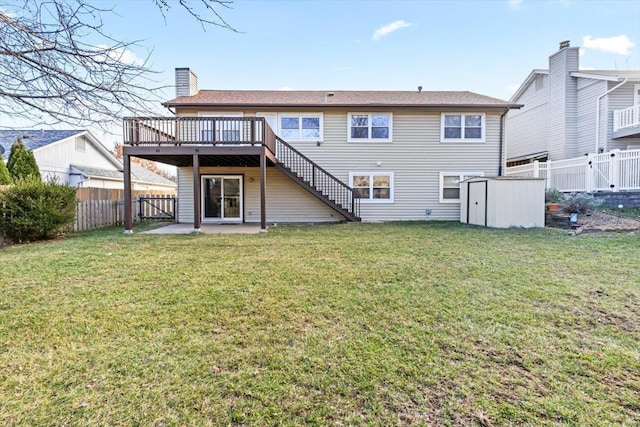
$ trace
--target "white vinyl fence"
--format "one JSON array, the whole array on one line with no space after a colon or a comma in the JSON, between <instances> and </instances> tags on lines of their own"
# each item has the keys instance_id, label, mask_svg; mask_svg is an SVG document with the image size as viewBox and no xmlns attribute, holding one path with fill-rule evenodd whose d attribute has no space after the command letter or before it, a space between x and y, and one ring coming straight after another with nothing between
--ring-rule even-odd
<instances>
[{"instance_id":1,"label":"white vinyl fence","mask_svg":"<svg viewBox=\"0 0 640 427\"><path fill-rule=\"evenodd\" d=\"M505 175L510 176L522 176L546 178L546 188L554 188L566 192L583 192L633 190L640 190L640 150L613 150L607 153L597 154L590 154L582 157L557 161L538 162L506 168Z\"/></svg>"}]
</instances>

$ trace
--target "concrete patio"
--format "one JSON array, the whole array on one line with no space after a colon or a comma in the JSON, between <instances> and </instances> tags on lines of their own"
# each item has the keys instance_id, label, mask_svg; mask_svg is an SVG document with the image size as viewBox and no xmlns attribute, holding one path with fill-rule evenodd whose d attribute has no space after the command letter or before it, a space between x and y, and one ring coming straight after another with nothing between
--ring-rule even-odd
<instances>
[{"instance_id":1,"label":"concrete patio","mask_svg":"<svg viewBox=\"0 0 640 427\"><path fill-rule=\"evenodd\" d=\"M256 234L260 232L260 224L202 224L200 228L200 232L206 234ZM149 230L138 232L141 234L189 234L194 232L194 225L187 223L178 223L176 224L168 224Z\"/></svg>"}]
</instances>

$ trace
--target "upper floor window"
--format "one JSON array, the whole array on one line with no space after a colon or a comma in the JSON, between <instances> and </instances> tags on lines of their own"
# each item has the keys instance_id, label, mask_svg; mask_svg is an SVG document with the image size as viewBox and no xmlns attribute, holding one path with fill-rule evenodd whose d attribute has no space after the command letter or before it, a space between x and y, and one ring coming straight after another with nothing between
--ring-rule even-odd
<instances>
[{"instance_id":1,"label":"upper floor window","mask_svg":"<svg viewBox=\"0 0 640 427\"><path fill-rule=\"evenodd\" d=\"M264 117L267 123L274 133L286 141L323 141L323 113L287 113L265 112L257 112L256 117Z\"/></svg>"},{"instance_id":2,"label":"upper floor window","mask_svg":"<svg viewBox=\"0 0 640 427\"><path fill-rule=\"evenodd\" d=\"M443 113L441 117L441 142L484 142L485 136L485 114L473 113L458 114L452 113Z\"/></svg>"},{"instance_id":3,"label":"upper floor window","mask_svg":"<svg viewBox=\"0 0 640 427\"><path fill-rule=\"evenodd\" d=\"M391 141L392 129L392 113L348 113L348 142L367 141Z\"/></svg>"},{"instance_id":4,"label":"upper floor window","mask_svg":"<svg viewBox=\"0 0 640 427\"><path fill-rule=\"evenodd\" d=\"M313 114L304 115L279 115L279 136L286 140L312 140L316 141L321 139L321 115Z\"/></svg>"}]
</instances>

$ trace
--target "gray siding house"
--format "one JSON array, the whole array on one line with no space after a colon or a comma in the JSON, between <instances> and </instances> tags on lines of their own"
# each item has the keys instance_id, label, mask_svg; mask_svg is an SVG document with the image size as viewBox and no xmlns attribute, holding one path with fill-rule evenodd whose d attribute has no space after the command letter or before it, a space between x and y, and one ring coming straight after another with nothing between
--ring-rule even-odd
<instances>
[{"instance_id":1,"label":"gray siding house","mask_svg":"<svg viewBox=\"0 0 640 427\"><path fill-rule=\"evenodd\" d=\"M459 182L468 176L499 175L505 160L503 124L506 112L520 105L469 92L398 91L274 91L198 90L195 74L185 67L176 70L177 98L163 103L175 117L129 118L124 119L124 157L125 171L132 155L178 166L178 222L193 223L196 231L202 222L259 222L264 229L267 223L414 220L427 219L458 220L460 216Z\"/></svg>"},{"instance_id":2,"label":"gray siding house","mask_svg":"<svg viewBox=\"0 0 640 427\"><path fill-rule=\"evenodd\" d=\"M570 47L568 42L562 42L559 51L549 57L549 69L534 69L511 98L510 102L525 105L522 109L509 111L506 122L507 150L508 166L522 164L538 160L549 160L553 161L579 157L588 153L599 153L617 149L640 149L640 70L579 70L579 47Z\"/></svg>"},{"instance_id":3,"label":"gray siding house","mask_svg":"<svg viewBox=\"0 0 640 427\"><path fill-rule=\"evenodd\" d=\"M0 130L0 160L7 160L10 153L11 147L18 138L22 140L26 148L32 151L38 165L43 180L55 179L59 182L80 188L100 188L123 189L124 181L122 164L92 133L86 130ZM147 190L161 191L169 193L175 192L176 187L175 183L134 163L132 181L133 189L142 191Z\"/></svg>"}]
</instances>

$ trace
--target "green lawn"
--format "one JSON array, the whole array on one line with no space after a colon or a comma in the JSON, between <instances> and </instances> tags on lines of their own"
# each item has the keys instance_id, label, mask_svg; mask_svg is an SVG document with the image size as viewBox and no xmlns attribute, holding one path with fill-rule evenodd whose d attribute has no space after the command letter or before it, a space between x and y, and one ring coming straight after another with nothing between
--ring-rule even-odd
<instances>
[{"instance_id":1,"label":"green lawn","mask_svg":"<svg viewBox=\"0 0 640 427\"><path fill-rule=\"evenodd\" d=\"M420 222L271 228L267 234L239 235L123 236L121 228L91 233L53 242L10 247L0 251L0 426L169 425L536 425L640 425L640 234L595 234L572 237L559 230L492 230L445 223Z\"/></svg>"}]
</instances>

